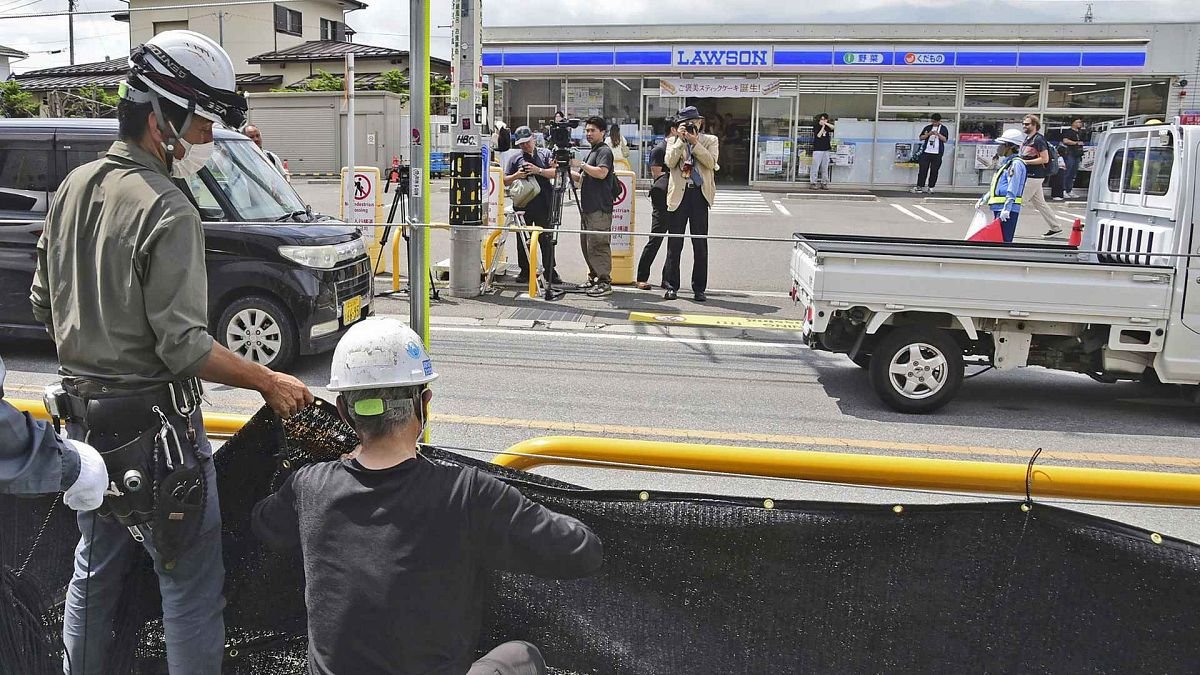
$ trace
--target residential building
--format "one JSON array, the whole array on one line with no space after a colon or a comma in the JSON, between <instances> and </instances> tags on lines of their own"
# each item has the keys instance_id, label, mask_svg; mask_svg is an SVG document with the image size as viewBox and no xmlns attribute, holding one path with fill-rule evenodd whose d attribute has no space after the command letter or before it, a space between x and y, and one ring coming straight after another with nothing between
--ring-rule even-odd
<instances>
[{"instance_id":1,"label":"residential building","mask_svg":"<svg viewBox=\"0 0 1200 675\"><path fill-rule=\"evenodd\" d=\"M4 81L8 79L11 74L11 69L10 60L20 60L28 57L28 54L21 51L0 45L0 81Z\"/></svg>"}]
</instances>

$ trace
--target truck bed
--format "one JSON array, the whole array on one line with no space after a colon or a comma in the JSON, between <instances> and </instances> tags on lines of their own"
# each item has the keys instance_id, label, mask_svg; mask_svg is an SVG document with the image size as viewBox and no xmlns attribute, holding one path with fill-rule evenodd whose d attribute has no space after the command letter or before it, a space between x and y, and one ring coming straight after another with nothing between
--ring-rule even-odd
<instances>
[{"instance_id":1,"label":"truck bed","mask_svg":"<svg viewBox=\"0 0 1200 675\"><path fill-rule=\"evenodd\" d=\"M791 265L792 279L803 300L834 308L864 306L876 312L929 311L979 318L1026 318L1032 320L1156 325L1168 319L1173 268L1108 264L1081 260L1075 249L1053 244L1016 245L975 243L952 240L902 239L860 236L796 233Z\"/></svg>"}]
</instances>

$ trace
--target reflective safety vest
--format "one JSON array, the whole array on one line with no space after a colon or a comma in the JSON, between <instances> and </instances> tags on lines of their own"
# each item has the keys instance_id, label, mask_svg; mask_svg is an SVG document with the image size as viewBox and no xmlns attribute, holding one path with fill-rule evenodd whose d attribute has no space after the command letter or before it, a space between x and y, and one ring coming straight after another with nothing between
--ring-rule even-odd
<instances>
[{"instance_id":1,"label":"reflective safety vest","mask_svg":"<svg viewBox=\"0 0 1200 675\"><path fill-rule=\"evenodd\" d=\"M998 169L992 179L986 201L987 205L1002 205L1008 202L1007 192L1009 184L1013 179L1016 171L1013 164L1022 160L1012 157ZM1018 191L1013 203L1019 208L1024 202ZM998 192L1002 178L1008 178L1003 183L1003 191Z\"/></svg>"}]
</instances>

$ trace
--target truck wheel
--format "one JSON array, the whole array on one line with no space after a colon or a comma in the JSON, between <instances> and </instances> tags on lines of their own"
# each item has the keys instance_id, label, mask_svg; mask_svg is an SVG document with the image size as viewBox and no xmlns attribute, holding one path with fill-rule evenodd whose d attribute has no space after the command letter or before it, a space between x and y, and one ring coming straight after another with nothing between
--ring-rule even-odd
<instances>
[{"instance_id":1,"label":"truck wheel","mask_svg":"<svg viewBox=\"0 0 1200 675\"><path fill-rule=\"evenodd\" d=\"M860 351L858 354L851 358L852 362L863 369L870 369L871 355Z\"/></svg>"},{"instance_id":2,"label":"truck wheel","mask_svg":"<svg viewBox=\"0 0 1200 675\"><path fill-rule=\"evenodd\" d=\"M938 329L919 325L894 329L874 348L869 369L872 387L883 402L895 410L906 413L928 413L941 407L953 397L961 385L964 372L962 349L952 337Z\"/></svg>"},{"instance_id":3,"label":"truck wheel","mask_svg":"<svg viewBox=\"0 0 1200 675\"><path fill-rule=\"evenodd\" d=\"M249 296L234 301L228 305L220 317L217 327L217 336L223 345L239 356L277 371L287 368L296 357L299 347L297 333L291 315L278 301L262 296Z\"/></svg>"}]
</instances>

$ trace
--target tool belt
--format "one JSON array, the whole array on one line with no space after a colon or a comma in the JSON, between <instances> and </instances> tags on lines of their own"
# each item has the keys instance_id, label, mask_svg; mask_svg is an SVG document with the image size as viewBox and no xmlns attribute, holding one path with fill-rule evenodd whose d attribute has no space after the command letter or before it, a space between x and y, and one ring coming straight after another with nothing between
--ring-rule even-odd
<instances>
[{"instance_id":1,"label":"tool belt","mask_svg":"<svg viewBox=\"0 0 1200 675\"><path fill-rule=\"evenodd\" d=\"M81 425L87 430L84 441L98 450L105 462L110 482L98 514L114 518L128 529L135 540L142 542L148 529L165 567L170 569L178 556L201 530L207 495L204 463L211 460L200 456L192 415L200 407L203 390L196 378L138 389L123 389L77 378L64 379L60 392L47 392L47 408L54 402L51 414Z\"/></svg>"}]
</instances>

